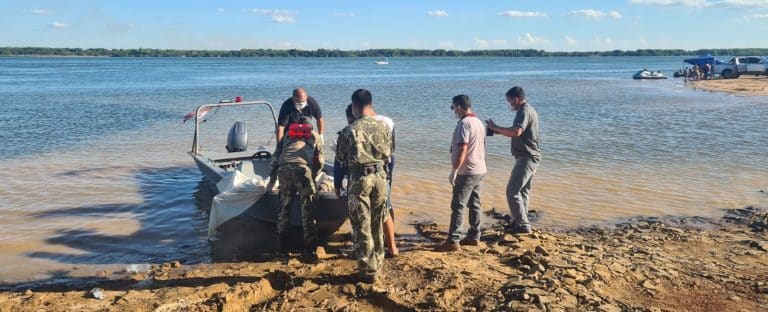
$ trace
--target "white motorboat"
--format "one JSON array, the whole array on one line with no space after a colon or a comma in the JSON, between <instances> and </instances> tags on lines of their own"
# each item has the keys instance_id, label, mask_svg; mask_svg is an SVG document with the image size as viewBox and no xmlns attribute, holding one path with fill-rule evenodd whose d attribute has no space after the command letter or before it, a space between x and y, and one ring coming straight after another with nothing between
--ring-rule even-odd
<instances>
[{"instance_id":1,"label":"white motorboat","mask_svg":"<svg viewBox=\"0 0 768 312\"><path fill-rule=\"evenodd\" d=\"M658 79L667 79L667 76L663 75L664 74L660 71L649 71L645 69L639 71L633 75L633 79L647 79L651 80Z\"/></svg>"},{"instance_id":2,"label":"white motorboat","mask_svg":"<svg viewBox=\"0 0 768 312\"><path fill-rule=\"evenodd\" d=\"M389 63L388 59L384 58L386 59L374 61L374 64L379 65L388 65Z\"/></svg>"},{"instance_id":3,"label":"white motorboat","mask_svg":"<svg viewBox=\"0 0 768 312\"><path fill-rule=\"evenodd\" d=\"M266 189L269 179L269 170L275 144L261 145L252 150L248 150L247 126L245 122L236 122L230 129L225 152L203 151L200 142L200 132L204 113L229 107L262 106L269 110L271 119L268 124L259 124L271 129L262 135L273 136L277 125L277 118L273 107L268 101L248 101L246 102L231 102L200 105L194 113L195 127L192 149L189 153L204 177L210 181L217 184L218 194L214 199L209 222L209 236L215 236L217 228L228 222L235 222L241 218L253 218L271 223L276 222L278 213L278 188L271 190ZM316 215L318 232L322 237L334 233L344 222L348 215L346 202L336 197L333 187L332 178L332 164L326 163L317 177L319 198ZM295 198L291 212L291 225L301 227L300 198Z\"/></svg>"}]
</instances>

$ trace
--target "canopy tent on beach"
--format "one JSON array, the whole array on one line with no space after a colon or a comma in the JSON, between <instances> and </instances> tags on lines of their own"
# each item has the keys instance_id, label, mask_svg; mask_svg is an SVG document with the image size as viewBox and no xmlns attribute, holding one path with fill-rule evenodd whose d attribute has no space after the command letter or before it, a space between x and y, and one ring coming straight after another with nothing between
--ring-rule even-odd
<instances>
[{"instance_id":1,"label":"canopy tent on beach","mask_svg":"<svg viewBox=\"0 0 768 312\"><path fill-rule=\"evenodd\" d=\"M686 63L693 65L705 66L705 64L715 65L718 64L724 64L725 62L715 59L715 57L708 53L694 58L684 59L683 61Z\"/></svg>"}]
</instances>

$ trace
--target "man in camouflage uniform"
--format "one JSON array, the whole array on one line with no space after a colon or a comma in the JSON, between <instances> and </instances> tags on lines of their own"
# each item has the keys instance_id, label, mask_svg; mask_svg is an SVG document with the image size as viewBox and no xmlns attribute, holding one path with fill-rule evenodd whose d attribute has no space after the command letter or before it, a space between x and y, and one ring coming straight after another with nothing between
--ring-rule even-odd
<instances>
[{"instance_id":1,"label":"man in camouflage uniform","mask_svg":"<svg viewBox=\"0 0 768 312\"><path fill-rule=\"evenodd\" d=\"M386 164L392 152L392 136L389 128L384 122L374 118L372 96L370 92L364 89L357 89L352 96L352 110L357 119L340 134L337 146L336 161L349 169L348 202L351 224L355 233L354 238L355 252L363 282L373 283L383 263L384 251L383 223L386 216L387 181Z\"/></svg>"},{"instance_id":2,"label":"man in camouflage uniform","mask_svg":"<svg viewBox=\"0 0 768 312\"><path fill-rule=\"evenodd\" d=\"M290 129L281 142L280 154L275 156L270 174L273 178L276 174L280 186L278 197L280 207L278 215L277 230L280 246L284 247L286 241L290 218L290 212L295 193L299 193L301 201L302 221L304 237L304 248L307 253L314 253L318 243L316 220L314 213L317 197L315 182L313 178L313 169L322 163L322 147L318 143L318 134L311 130L309 118L302 118L300 123L292 126L305 131Z\"/></svg>"}]
</instances>

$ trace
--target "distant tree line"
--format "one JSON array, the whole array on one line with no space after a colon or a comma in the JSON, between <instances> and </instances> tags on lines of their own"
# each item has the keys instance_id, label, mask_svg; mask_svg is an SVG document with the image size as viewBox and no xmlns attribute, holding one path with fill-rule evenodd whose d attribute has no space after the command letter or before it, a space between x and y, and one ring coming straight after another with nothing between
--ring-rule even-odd
<instances>
[{"instance_id":1,"label":"distant tree line","mask_svg":"<svg viewBox=\"0 0 768 312\"><path fill-rule=\"evenodd\" d=\"M713 49L685 50L681 49L649 49L575 52L562 52L527 49L471 50L467 51L439 49L435 50L417 49L388 49L344 50L328 49L306 50L290 49L286 50L266 49L216 50L186 50L137 48L139 49L67 48L21 47L0 47L0 56L72 56L95 57L576 57L599 56L693 56L708 53L713 55L738 56L756 55L761 56L768 55L768 48Z\"/></svg>"}]
</instances>

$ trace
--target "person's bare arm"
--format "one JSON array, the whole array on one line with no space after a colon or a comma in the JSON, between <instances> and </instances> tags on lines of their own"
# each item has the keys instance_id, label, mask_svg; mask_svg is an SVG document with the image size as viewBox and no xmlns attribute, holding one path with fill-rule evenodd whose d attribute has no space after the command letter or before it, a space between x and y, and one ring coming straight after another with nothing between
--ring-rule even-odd
<instances>
[{"instance_id":1,"label":"person's bare arm","mask_svg":"<svg viewBox=\"0 0 768 312\"><path fill-rule=\"evenodd\" d=\"M468 149L467 144L461 144L456 147L457 149L458 147L458 154L455 161L453 163L453 169L457 169L462 166L466 159L467 151Z\"/></svg>"},{"instance_id":2,"label":"person's bare arm","mask_svg":"<svg viewBox=\"0 0 768 312\"><path fill-rule=\"evenodd\" d=\"M280 124L277 128L276 135L277 142L276 142L278 145L284 135L284 133L285 127L281 125Z\"/></svg>"},{"instance_id":3,"label":"person's bare arm","mask_svg":"<svg viewBox=\"0 0 768 312\"><path fill-rule=\"evenodd\" d=\"M322 135L324 132L324 118L320 117L322 118L318 118L317 121L318 134Z\"/></svg>"}]
</instances>

